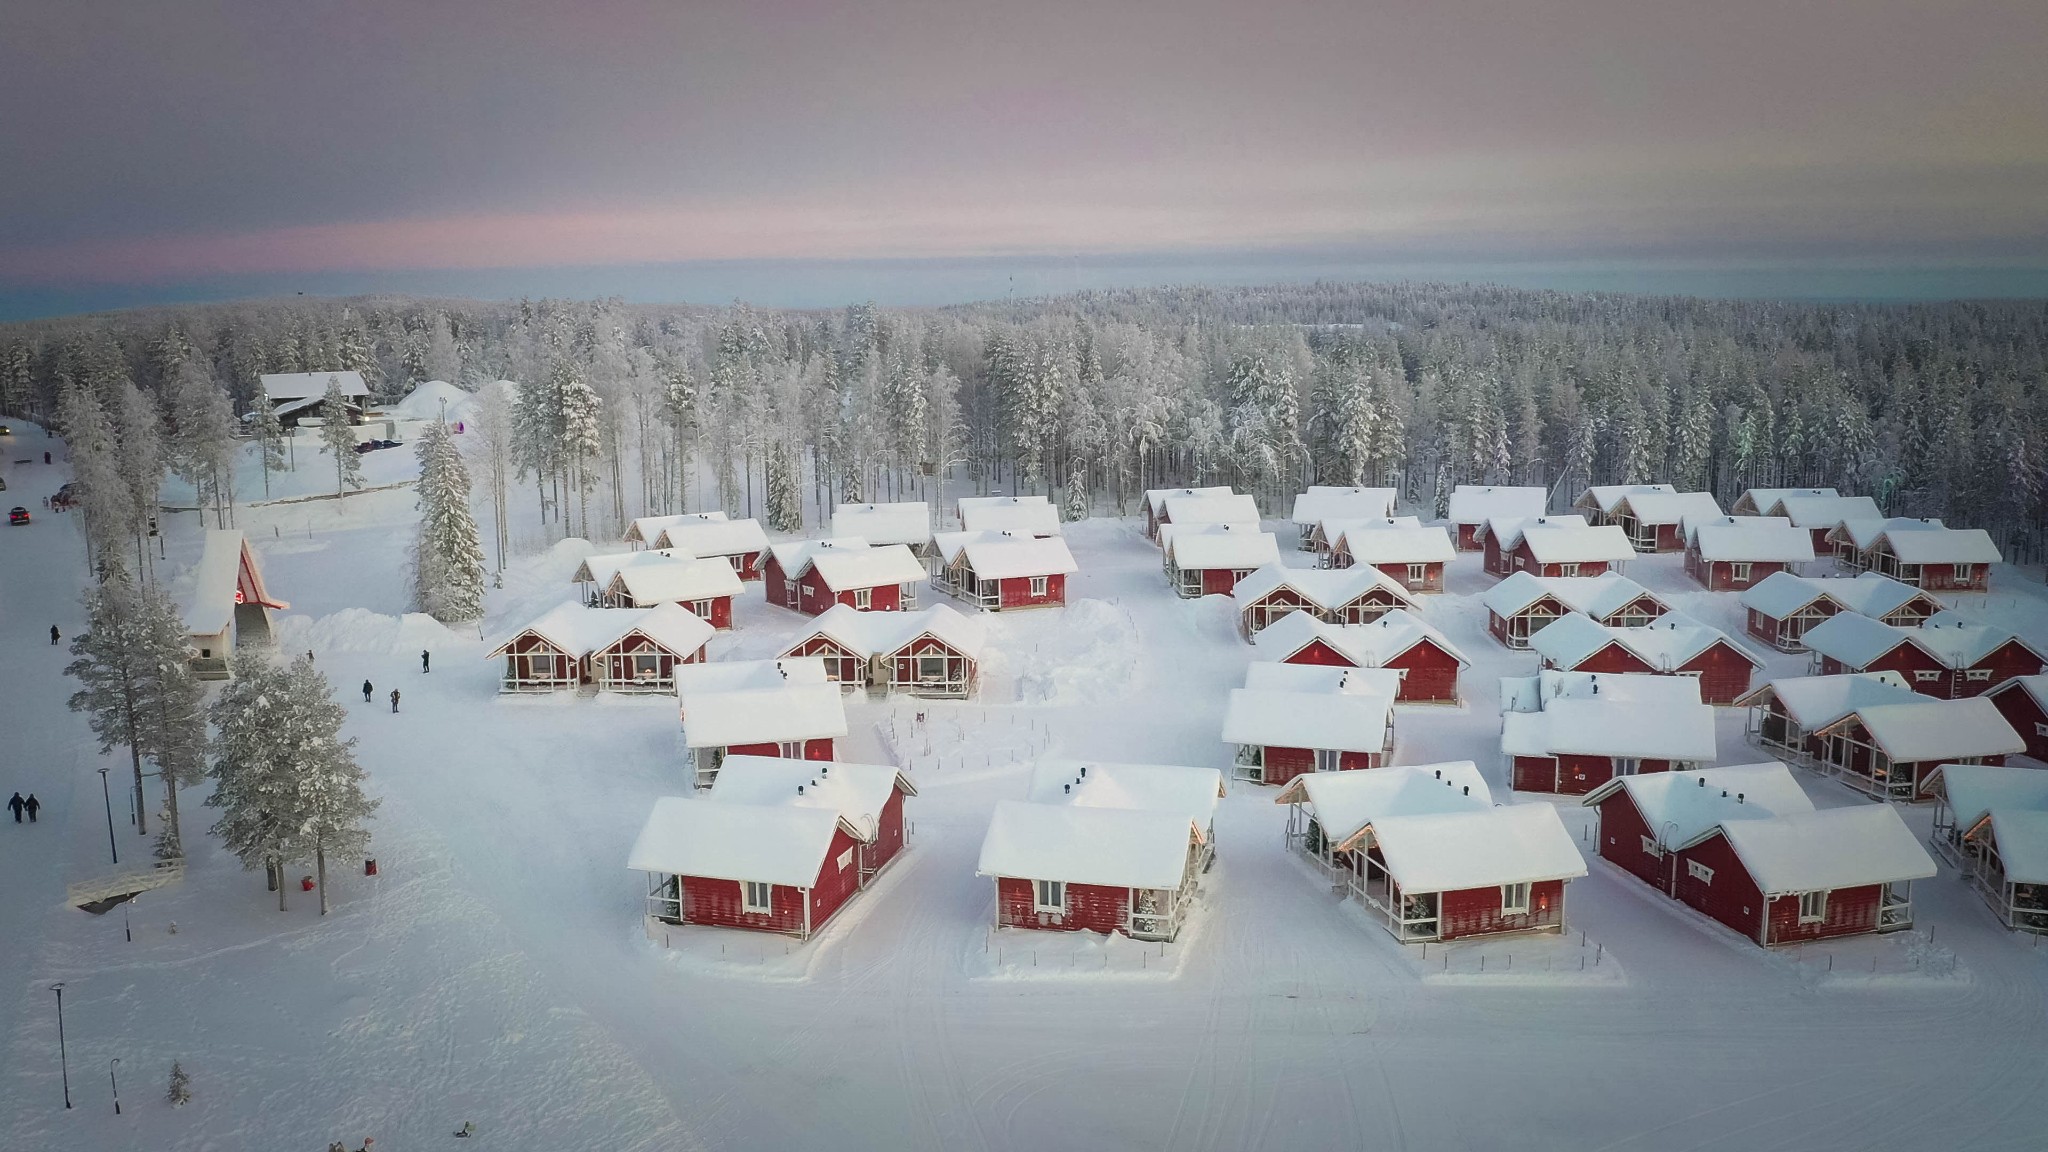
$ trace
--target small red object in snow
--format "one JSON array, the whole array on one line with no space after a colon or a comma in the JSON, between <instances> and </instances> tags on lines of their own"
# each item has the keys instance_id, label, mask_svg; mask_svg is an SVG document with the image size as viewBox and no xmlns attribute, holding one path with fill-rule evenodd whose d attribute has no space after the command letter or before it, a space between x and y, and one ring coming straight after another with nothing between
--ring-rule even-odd
<instances>
[{"instance_id":1,"label":"small red object in snow","mask_svg":"<svg viewBox=\"0 0 2048 1152\"><path fill-rule=\"evenodd\" d=\"M366 858L364 867L366 876L374 876L378 875L378 864L376 858Z\"/></svg>"},{"instance_id":2,"label":"small red object in snow","mask_svg":"<svg viewBox=\"0 0 2048 1152\"><path fill-rule=\"evenodd\" d=\"M315 887L315 883L312 876L308 875L302 877L302 891L311 892Z\"/></svg>"}]
</instances>

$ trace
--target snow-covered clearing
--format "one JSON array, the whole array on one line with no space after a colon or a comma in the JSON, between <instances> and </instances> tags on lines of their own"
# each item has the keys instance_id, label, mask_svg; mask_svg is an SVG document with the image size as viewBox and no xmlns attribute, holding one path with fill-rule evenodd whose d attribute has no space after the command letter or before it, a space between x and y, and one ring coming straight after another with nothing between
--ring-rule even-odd
<instances>
[{"instance_id":1,"label":"snow-covered clearing","mask_svg":"<svg viewBox=\"0 0 2048 1152\"><path fill-rule=\"evenodd\" d=\"M2021 1149L2037 1147L2048 1078L2048 951L2005 933L1949 870L1915 887L1916 932L1766 954L1600 862L1569 890L1570 935L1404 948L1283 851L1274 792L1236 784L1217 814L1219 856L1183 941L1168 947L989 929L993 885L972 873L990 806L1024 787L1018 756L1045 754L1227 766L1220 711L1250 657L1223 603L1172 598L1152 547L1129 522L1075 525L1074 608L999 618L983 697L963 703L851 698L843 759L896 761L916 775L910 851L808 944L693 928L650 941L640 921L642 880L622 863L653 798L686 790L671 701L500 698L479 637L553 602L586 545L569 541L514 565L482 629L450 630L406 611L403 562L412 493L394 490L242 510L273 590L292 602L279 644L312 652L355 713L350 729L383 807L373 826L380 876L337 866L332 917L296 889L281 914L260 881L196 834L188 878L133 905L97 918L63 905L63 883L109 870L96 755L46 630L78 627L82 549L74 522L52 515L0 537L9 757L0 788L38 792L44 821L0 832L0 1149L313 1149L375 1135L379 1151L443 1146L465 1119L490 1149L885 1148ZM1472 758L1501 790L1495 678L1535 667L1491 642L1473 594L1491 584L1468 554L1425 613L1473 658L1463 707L1400 710L1400 760ZM772 655L800 624L750 589L714 658ZM1732 599L1694 591L1673 556L1635 562L1629 574L1711 624L1738 626ZM2038 571L2000 570L2001 592L1967 605L2048 637ZM197 556L198 515L170 516L169 567ZM63 1109L54 993L62 980L73 1111ZM174 1111L161 1098L172 1058L193 1074L194 1102ZM1722 760L1755 760L1736 711L1723 710ZM54 490L61 468L8 465L16 491ZM402 480L409 450L369 455L372 482ZM1861 803L1844 787L1806 777L1819 804ZM146 851L114 803L123 863ZM114 1116L106 1073L118 1056L124 1112ZM1566 825L1583 838L1591 813L1565 803ZM1800 657L1768 656L1773 675L1802 671ZM212 820L191 796L188 829Z\"/></svg>"}]
</instances>

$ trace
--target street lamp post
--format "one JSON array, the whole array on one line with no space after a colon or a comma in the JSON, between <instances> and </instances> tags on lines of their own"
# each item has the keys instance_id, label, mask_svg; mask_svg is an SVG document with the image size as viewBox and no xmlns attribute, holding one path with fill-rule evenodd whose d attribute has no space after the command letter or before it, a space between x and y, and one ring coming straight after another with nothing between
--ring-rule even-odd
<instances>
[{"instance_id":1,"label":"street lamp post","mask_svg":"<svg viewBox=\"0 0 2048 1152\"><path fill-rule=\"evenodd\" d=\"M122 1111L118 1095L118 1082L116 1076L116 1071L120 1062L120 1057L113 1057L110 1062L110 1084L112 1088L115 1114L120 1115Z\"/></svg>"},{"instance_id":2,"label":"street lamp post","mask_svg":"<svg viewBox=\"0 0 2048 1152\"><path fill-rule=\"evenodd\" d=\"M118 851L115 838L111 810L110 794L108 780L108 769L104 766L97 769L102 778L103 788L103 800L105 804L108 829L110 852L113 858L113 863L118 865Z\"/></svg>"},{"instance_id":3,"label":"street lamp post","mask_svg":"<svg viewBox=\"0 0 2048 1152\"><path fill-rule=\"evenodd\" d=\"M56 993L60 1044L60 1071L62 1076L65 1105L67 1110L73 1107L68 1088L68 1054L65 1043L62 1001L63 982L58 982L51 985L51 989Z\"/></svg>"}]
</instances>

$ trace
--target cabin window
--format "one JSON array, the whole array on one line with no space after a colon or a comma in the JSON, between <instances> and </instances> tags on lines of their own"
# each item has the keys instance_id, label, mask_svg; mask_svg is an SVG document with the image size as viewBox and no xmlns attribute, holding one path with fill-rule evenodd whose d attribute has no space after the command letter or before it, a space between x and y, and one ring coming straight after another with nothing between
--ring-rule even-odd
<instances>
[{"instance_id":1,"label":"cabin window","mask_svg":"<svg viewBox=\"0 0 2048 1152\"><path fill-rule=\"evenodd\" d=\"M1640 767L1640 759L1623 757L1613 759L1613 775L1618 776L1632 776L1638 774Z\"/></svg>"},{"instance_id":2,"label":"cabin window","mask_svg":"<svg viewBox=\"0 0 2048 1152\"><path fill-rule=\"evenodd\" d=\"M1427 576L1427 565L1412 563L1407 565L1407 583L1414 584L1425 582Z\"/></svg>"},{"instance_id":3,"label":"cabin window","mask_svg":"<svg viewBox=\"0 0 2048 1152\"><path fill-rule=\"evenodd\" d=\"M842 852L837 859L837 868L842 871L846 869L851 865L854 854L854 849L850 847Z\"/></svg>"},{"instance_id":4,"label":"cabin window","mask_svg":"<svg viewBox=\"0 0 2048 1152\"><path fill-rule=\"evenodd\" d=\"M210 648L200 648L200 658L211 658L211 652Z\"/></svg>"},{"instance_id":5,"label":"cabin window","mask_svg":"<svg viewBox=\"0 0 2048 1152\"><path fill-rule=\"evenodd\" d=\"M1650 836L1646 835L1640 837L1643 854L1660 858L1663 854L1663 850L1656 840Z\"/></svg>"},{"instance_id":6,"label":"cabin window","mask_svg":"<svg viewBox=\"0 0 2048 1152\"><path fill-rule=\"evenodd\" d=\"M1528 913L1530 906L1530 885L1526 883L1515 883L1501 886L1501 911L1503 915L1523 915Z\"/></svg>"},{"instance_id":7,"label":"cabin window","mask_svg":"<svg viewBox=\"0 0 2048 1152\"><path fill-rule=\"evenodd\" d=\"M1746 582L1751 579L1753 565L1749 562L1736 562L1731 564L1731 576L1733 580Z\"/></svg>"},{"instance_id":8,"label":"cabin window","mask_svg":"<svg viewBox=\"0 0 2048 1152\"><path fill-rule=\"evenodd\" d=\"M779 755L783 758L798 759L803 758L803 743L799 741L784 741L779 743L778 748Z\"/></svg>"},{"instance_id":9,"label":"cabin window","mask_svg":"<svg viewBox=\"0 0 2048 1152\"><path fill-rule=\"evenodd\" d=\"M784 600L793 602L798 599L798 586L796 581L792 580L784 580Z\"/></svg>"},{"instance_id":10,"label":"cabin window","mask_svg":"<svg viewBox=\"0 0 2048 1152\"><path fill-rule=\"evenodd\" d=\"M852 605L857 609L865 610L872 607L872 589L863 588L855 590L852 594Z\"/></svg>"},{"instance_id":11,"label":"cabin window","mask_svg":"<svg viewBox=\"0 0 2048 1152\"><path fill-rule=\"evenodd\" d=\"M648 679L657 676L659 672L659 656L655 654L634 654L632 657L633 675L636 679Z\"/></svg>"},{"instance_id":12,"label":"cabin window","mask_svg":"<svg viewBox=\"0 0 2048 1152\"><path fill-rule=\"evenodd\" d=\"M713 617L713 599L700 599L692 602L691 609L694 614L707 621Z\"/></svg>"},{"instance_id":13,"label":"cabin window","mask_svg":"<svg viewBox=\"0 0 2048 1152\"><path fill-rule=\"evenodd\" d=\"M2048 737L2048 723L2036 723L2034 727L2037 737Z\"/></svg>"},{"instance_id":14,"label":"cabin window","mask_svg":"<svg viewBox=\"0 0 2048 1152\"><path fill-rule=\"evenodd\" d=\"M1941 670L1915 670L1914 675L1915 682L1928 683L1939 681L1942 675Z\"/></svg>"},{"instance_id":15,"label":"cabin window","mask_svg":"<svg viewBox=\"0 0 2048 1152\"><path fill-rule=\"evenodd\" d=\"M1045 576L1035 576L1029 578L1029 594L1033 597L1043 597L1048 595L1049 578Z\"/></svg>"},{"instance_id":16,"label":"cabin window","mask_svg":"<svg viewBox=\"0 0 2048 1152\"><path fill-rule=\"evenodd\" d=\"M1319 772L1334 772L1340 769L1341 751L1333 749L1315 749L1315 770Z\"/></svg>"},{"instance_id":17,"label":"cabin window","mask_svg":"<svg viewBox=\"0 0 2048 1152\"><path fill-rule=\"evenodd\" d=\"M946 679L947 659L943 656L919 656L918 661L918 678L920 682L939 682Z\"/></svg>"},{"instance_id":18,"label":"cabin window","mask_svg":"<svg viewBox=\"0 0 2048 1152\"><path fill-rule=\"evenodd\" d=\"M1825 921L1827 897L1827 891L1802 892L1799 896L1799 923L1804 924Z\"/></svg>"},{"instance_id":19,"label":"cabin window","mask_svg":"<svg viewBox=\"0 0 2048 1152\"><path fill-rule=\"evenodd\" d=\"M1991 673L1991 669L1970 669L1966 671L1966 679L1970 681L1986 681L1990 679Z\"/></svg>"},{"instance_id":20,"label":"cabin window","mask_svg":"<svg viewBox=\"0 0 2048 1152\"><path fill-rule=\"evenodd\" d=\"M1576 563L1562 563L1558 565L1559 575L1566 577L1575 577L1580 575L1580 564Z\"/></svg>"},{"instance_id":21,"label":"cabin window","mask_svg":"<svg viewBox=\"0 0 2048 1152\"><path fill-rule=\"evenodd\" d=\"M1973 578L1973 565L1965 563L1953 564L1953 579L1959 581L1967 581Z\"/></svg>"},{"instance_id":22,"label":"cabin window","mask_svg":"<svg viewBox=\"0 0 2048 1152\"><path fill-rule=\"evenodd\" d=\"M1705 885L1711 885L1713 876L1713 869L1696 860L1688 860L1687 865L1688 875L1693 879Z\"/></svg>"},{"instance_id":23,"label":"cabin window","mask_svg":"<svg viewBox=\"0 0 2048 1152\"><path fill-rule=\"evenodd\" d=\"M1035 911L1047 913L1061 913L1065 912L1064 882L1048 880L1037 880L1034 885L1035 889Z\"/></svg>"},{"instance_id":24,"label":"cabin window","mask_svg":"<svg viewBox=\"0 0 2048 1152\"><path fill-rule=\"evenodd\" d=\"M766 914L772 912L772 884L766 882L746 881L743 885L743 894L742 909L744 913L755 914Z\"/></svg>"}]
</instances>

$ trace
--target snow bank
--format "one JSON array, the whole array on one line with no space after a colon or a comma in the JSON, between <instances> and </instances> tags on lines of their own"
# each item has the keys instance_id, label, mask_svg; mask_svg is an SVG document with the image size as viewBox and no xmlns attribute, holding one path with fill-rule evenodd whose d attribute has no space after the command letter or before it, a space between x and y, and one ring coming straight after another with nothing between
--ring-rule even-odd
<instances>
[{"instance_id":1,"label":"snow bank","mask_svg":"<svg viewBox=\"0 0 2048 1152\"><path fill-rule=\"evenodd\" d=\"M1040 620L1009 620L992 647L1003 654L1002 662L1014 677L1016 703L1039 705L1102 704L1127 697L1139 683L1141 649L1136 622L1123 606L1098 599L1081 599L1044 618L1050 627L1039 626Z\"/></svg>"},{"instance_id":2,"label":"snow bank","mask_svg":"<svg viewBox=\"0 0 2048 1152\"><path fill-rule=\"evenodd\" d=\"M399 402L383 410L388 417L405 420L430 421L442 418L442 402L446 403L446 415L451 422L459 420L464 410L473 403L474 395L447 381L431 380L419 385Z\"/></svg>"},{"instance_id":3,"label":"snow bank","mask_svg":"<svg viewBox=\"0 0 2048 1152\"><path fill-rule=\"evenodd\" d=\"M309 649L325 652L343 651L410 656L424 649L479 643L473 624L457 631L422 613L407 613L401 616L384 615L359 608L348 608L324 617L286 615L274 625L279 649L292 656Z\"/></svg>"}]
</instances>

